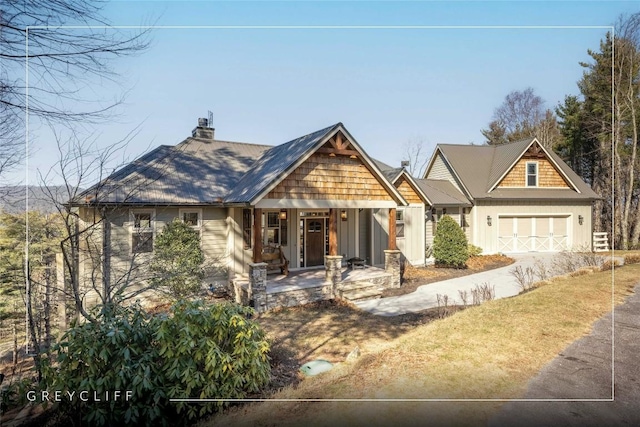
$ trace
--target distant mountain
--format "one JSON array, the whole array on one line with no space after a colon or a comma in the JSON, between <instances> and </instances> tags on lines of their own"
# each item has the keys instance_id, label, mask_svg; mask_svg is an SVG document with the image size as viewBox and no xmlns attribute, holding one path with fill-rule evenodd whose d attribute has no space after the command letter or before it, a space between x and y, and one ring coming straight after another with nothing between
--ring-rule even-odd
<instances>
[{"instance_id":1,"label":"distant mountain","mask_svg":"<svg viewBox=\"0 0 640 427\"><path fill-rule=\"evenodd\" d=\"M57 211L54 203L51 199L50 192L58 203L67 202L68 196L65 186L52 186L48 187L32 186L0 186L0 209L10 213L18 213L26 211L27 191L29 196L28 201L29 210L36 210L45 213L52 213Z\"/></svg>"}]
</instances>

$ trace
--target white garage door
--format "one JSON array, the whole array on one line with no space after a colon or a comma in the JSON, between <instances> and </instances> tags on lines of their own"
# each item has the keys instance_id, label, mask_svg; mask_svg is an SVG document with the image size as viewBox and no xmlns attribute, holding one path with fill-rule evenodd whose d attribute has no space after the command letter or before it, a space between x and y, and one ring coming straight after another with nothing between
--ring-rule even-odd
<instances>
[{"instance_id":1,"label":"white garage door","mask_svg":"<svg viewBox=\"0 0 640 427\"><path fill-rule=\"evenodd\" d=\"M564 215L560 216L498 216L498 252L556 251L568 249L569 245L568 224L569 216Z\"/></svg>"}]
</instances>

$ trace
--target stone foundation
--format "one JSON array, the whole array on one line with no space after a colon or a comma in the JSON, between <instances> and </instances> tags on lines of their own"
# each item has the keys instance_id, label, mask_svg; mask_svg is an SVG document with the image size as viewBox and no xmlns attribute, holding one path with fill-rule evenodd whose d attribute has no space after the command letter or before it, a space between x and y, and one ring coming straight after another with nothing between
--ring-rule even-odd
<instances>
[{"instance_id":1,"label":"stone foundation","mask_svg":"<svg viewBox=\"0 0 640 427\"><path fill-rule=\"evenodd\" d=\"M290 307L297 306L313 302L331 299L332 285L330 284L324 284L326 285L316 286L292 290L275 291L267 293L267 309L272 309L280 307Z\"/></svg>"}]
</instances>

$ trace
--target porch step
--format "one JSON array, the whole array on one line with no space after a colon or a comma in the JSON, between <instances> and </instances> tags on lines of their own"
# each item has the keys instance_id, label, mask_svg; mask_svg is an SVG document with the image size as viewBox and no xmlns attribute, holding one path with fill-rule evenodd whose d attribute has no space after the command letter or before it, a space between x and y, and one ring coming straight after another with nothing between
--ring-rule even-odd
<instances>
[{"instance_id":1,"label":"porch step","mask_svg":"<svg viewBox=\"0 0 640 427\"><path fill-rule=\"evenodd\" d=\"M351 301L356 301L380 298L382 294L383 288L378 284L368 282L360 281L349 284L343 287L338 291L341 298Z\"/></svg>"}]
</instances>

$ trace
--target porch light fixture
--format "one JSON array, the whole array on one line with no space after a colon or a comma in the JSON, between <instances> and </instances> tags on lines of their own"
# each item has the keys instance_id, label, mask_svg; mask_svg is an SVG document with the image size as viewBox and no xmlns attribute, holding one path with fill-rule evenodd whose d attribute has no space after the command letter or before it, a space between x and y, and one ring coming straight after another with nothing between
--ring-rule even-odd
<instances>
[{"instance_id":1,"label":"porch light fixture","mask_svg":"<svg viewBox=\"0 0 640 427\"><path fill-rule=\"evenodd\" d=\"M584 217L581 215L578 216L579 225L583 225Z\"/></svg>"},{"instance_id":2,"label":"porch light fixture","mask_svg":"<svg viewBox=\"0 0 640 427\"><path fill-rule=\"evenodd\" d=\"M487 218L487 225L490 226L492 225L492 219L490 215L488 215Z\"/></svg>"},{"instance_id":3,"label":"porch light fixture","mask_svg":"<svg viewBox=\"0 0 640 427\"><path fill-rule=\"evenodd\" d=\"M279 219L282 220L287 220L287 211L285 210L281 210L279 214Z\"/></svg>"},{"instance_id":4,"label":"porch light fixture","mask_svg":"<svg viewBox=\"0 0 640 427\"><path fill-rule=\"evenodd\" d=\"M340 216L342 221L347 221L347 212L346 210L342 210Z\"/></svg>"}]
</instances>

